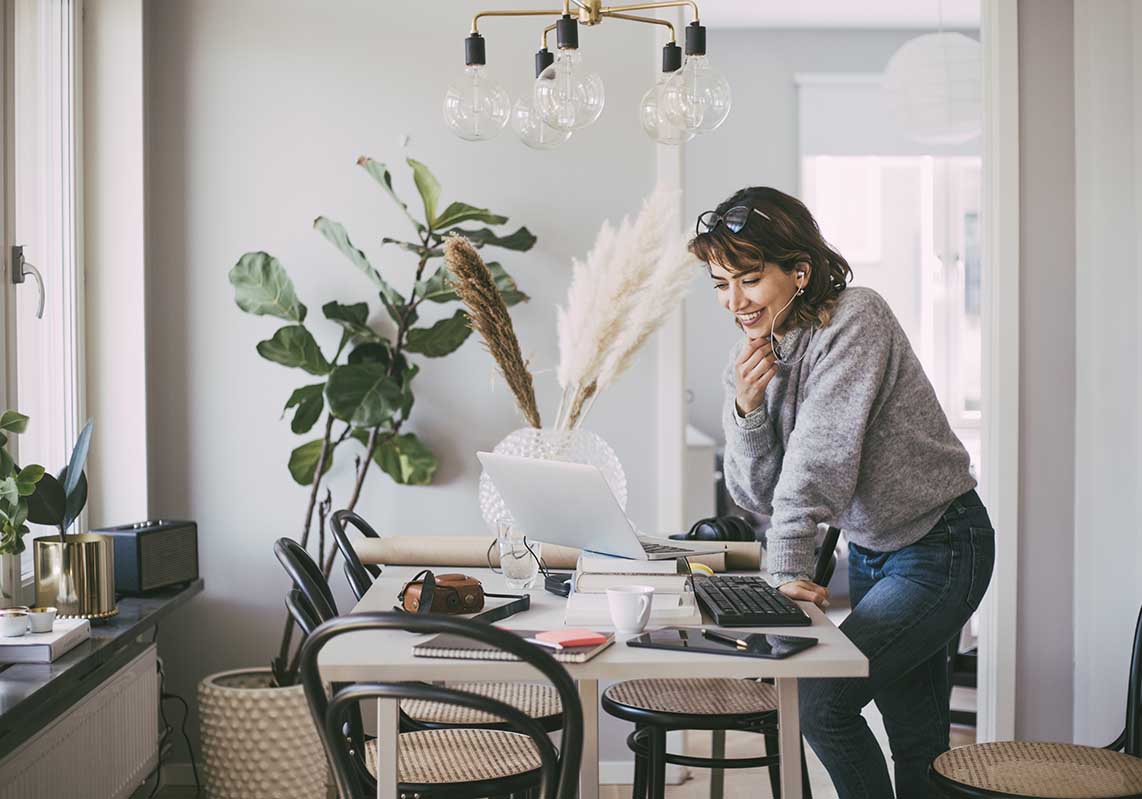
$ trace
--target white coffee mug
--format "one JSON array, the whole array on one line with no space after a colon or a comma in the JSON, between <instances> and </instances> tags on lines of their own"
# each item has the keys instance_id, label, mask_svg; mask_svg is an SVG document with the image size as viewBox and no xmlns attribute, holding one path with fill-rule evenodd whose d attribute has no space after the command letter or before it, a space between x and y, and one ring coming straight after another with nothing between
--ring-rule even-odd
<instances>
[{"instance_id":1,"label":"white coffee mug","mask_svg":"<svg viewBox=\"0 0 1142 799\"><path fill-rule=\"evenodd\" d=\"M57 613L57 608L53 607L37 607L29 609L28 614L31 632L38 633L51 632Z\"/></svg>"},{"instance_id":2,"label":"white coffee mug","mask_svg":"<svg viewBox=\"0 0 1142 799\"><path fill-rule=\"evenodd\" d=\"M17 610L9 609L0 611L0 636L5 637L18 637L26 634L28 627L28 613L23 610Z\"/></svg>"},{"instance_id":3,"label":"white coffee mug","mask_svg":"<svg viewBox=\"0 0 1142 799\"><path fill-rule=\"evenodd\" d=\"M616 632L625 634L641 632L645 627L650 617L654 587L635 585L608 588L606 592L610 614Z\"/></svg>"}]
</instances>

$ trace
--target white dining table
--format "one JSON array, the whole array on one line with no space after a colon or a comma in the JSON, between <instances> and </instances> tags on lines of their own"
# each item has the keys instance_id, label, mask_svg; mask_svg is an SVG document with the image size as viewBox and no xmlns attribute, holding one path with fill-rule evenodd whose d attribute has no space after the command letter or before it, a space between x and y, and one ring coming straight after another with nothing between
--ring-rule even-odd
<instances>
[{"instance_id":1,"label":"white dining table","mask_svg":"<svg viewBox=\"0 0 1142 799\"><path fill-rule=\"evenodd\" d=\"M565 665L578 688L583 710L584 737L580 779L580 799L599 799L598 723L599 719L599 681L641 678L744 677L774 678L778 697L781 794L788 799L802 798L797 678L868 676L868 660L820 610L810 603L800 603L813 622L807 627L734 628L741 631L817 637L818 645L784 659L774 660L628 647L623 636L589 662ZM330 641L318 656L322 678L334 682L381 681L525 681L540 678L537 670L522 662L491 661L413 657L412 646L427 637L396 630L349 632ZM399 699L379 699L377 711L377 799L398 799L398 771ZM496 623L503 628L538 629L562 629L565 599L542 590L532 590L530 610ZM423 567L389 566L352 611L356 613L392 610L401 587ZM489 593L509 593L500 575L486 569L463 568L463 572L479 579ZM456 567L442 567L439 571L456 571Z\"/></svg>"}]
</instances>

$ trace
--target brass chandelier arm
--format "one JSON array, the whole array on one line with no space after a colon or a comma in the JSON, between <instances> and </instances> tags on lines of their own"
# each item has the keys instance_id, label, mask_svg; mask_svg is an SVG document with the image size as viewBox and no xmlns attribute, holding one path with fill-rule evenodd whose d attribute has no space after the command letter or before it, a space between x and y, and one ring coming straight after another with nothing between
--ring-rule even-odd
<instances>
[{"instance_id":1,"label":"brass chandelier arm","mask_svg":"<svg viewBox=\"0 0 1142 799\"><path fill-rule=\"evenodd\" d=\"M601 15L605 17L630 21L660 25L668 27L670 32L670 44L676 43L676 37L674 25L668 20L640 16L610 11L602 11Z\"/></svg>"},{"instance_id":2,"label":"brass chandelier arm","mask_svg":"<svg viewBox=\"0 0 1142 799\"><path fill-rule=\"evenodd\" d=\"M615 12L624 12L688 6L692 9L692 22L696 23L700 22L699 12L697 4L694 0L670 0L663 2L634 4L603 7L599 12L605 16L614 16Z\"/></svg>"},{"instance_id":3,"label":"brass chandelier arm","mask_svg":"<svg viewBox=\"0 0 1142 799\"><path fill-rule=\"evenodd\" d=\"M547 44L548 34L557 27L554 22L543 29L540 39L541 39L541 49L547 49Z\"/></svg>"},{"instance_id":4,"label":"brass chandelier arm","mask_svg":"<svg viewBox=\"0 0 1142 799\"><path fill-rule=\"evenodd\" d=\"M483 11L478 13L473 17L471 29L471 34L478 34L478 20L484 17L504 17L527 16L560 16L565 12L558 10L511 10L507 11Z\"/></svg>"}]
</instances>

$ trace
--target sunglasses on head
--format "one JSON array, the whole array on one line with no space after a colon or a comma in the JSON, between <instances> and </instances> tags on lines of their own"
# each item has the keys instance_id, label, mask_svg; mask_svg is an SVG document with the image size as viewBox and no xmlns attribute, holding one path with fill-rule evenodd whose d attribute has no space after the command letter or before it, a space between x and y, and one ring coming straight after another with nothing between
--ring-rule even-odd
<instances>
[{"instance_id":1,"label":"sunglasses on head","mask_svg":"<svg viewBox=\"0 0 1142 799\"><path fill-rule=\"evenodd\" d=\"M704 212L698 216L696 226L696 235L712 232L718 225L724 223L731 232L738 234L746 225L751 213L756 213L767 220L772 221L768 215L757 209L742 205L730 208L723 215L712 210Z\"/></svg>"}]
</instances>

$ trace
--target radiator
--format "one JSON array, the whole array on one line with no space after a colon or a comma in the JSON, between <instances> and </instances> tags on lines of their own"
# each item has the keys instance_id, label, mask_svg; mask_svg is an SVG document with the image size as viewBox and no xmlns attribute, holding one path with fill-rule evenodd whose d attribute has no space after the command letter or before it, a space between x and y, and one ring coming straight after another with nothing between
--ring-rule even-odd
<instances>
[{"instance_id":1,"label":"radiator","mask_svg":"<svg viewBox=\"0 0 1142 799\"><path fill-rule=\"evenodd\" d=\"M31 739L0 762L0 799L124 799L137 789L157 763L159 732L158 714L159 688L155 647L151 646Z\"/></svg>"}]
</instances>

